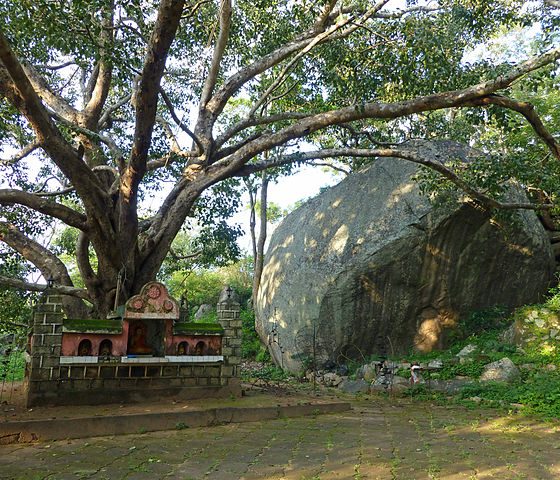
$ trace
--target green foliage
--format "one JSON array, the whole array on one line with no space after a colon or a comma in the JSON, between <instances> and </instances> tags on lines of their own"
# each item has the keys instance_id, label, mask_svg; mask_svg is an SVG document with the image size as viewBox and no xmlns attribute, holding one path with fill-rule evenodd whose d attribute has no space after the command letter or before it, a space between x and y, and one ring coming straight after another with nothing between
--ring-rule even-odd
<instances>
[{"instance_id":1,"label":"green foliage","mask_svg":"<svg viewBox=\"0 0 560 480\"><path fill-rule=\"evenodd\" d=\"M215 305L224 286L230 285L238 295L241 305L245 305L247 301L251 296L252 278L252 264L249 258L244 258L238 262L222 267L214 269L199 269L195 271L178 269L177 271L172 271L167 279L163 279L166 283L173 297L180 298L186 294L192 316L201 304ZM173 269L169 266L168 273Z\"/></svg>"},{"instance_id":2,"label":"green foliage","mask_svg":"<svg viewBox=\"0 0 560 480\"><path fill-rule=\"evenodd\" d=\"M437 352L437 357L443 361L444 367L440 372L432 374L432 378L449 379L459 376L467 376L475 379L479 377L485 365L507 356L517 365L527 365L521 372L521 377L515 383L485 382L475 382L464 386L454 399L470 407L476 407L479 403L484 406L511 409L513 404L521 412L545 418L560 418L560 350L557 342L553 342L549 336L549 321L558 322L558 308L560 291L556 286L543 304L525 306L518 309L511 315L506 315L502 308L496 308L474 312L459 324L461 332L449 349L443 352ZM503 342L501 334L513 321L523 321L523 325L528 325L525 335L530 340L525 342L522 348ZM458 363L455 354L467 344L475 345L477 349L471 360L464 363ZM410 394L419 398L434 400L441 400L441 395L426 391L426 386L411 390ZM431 355L416 355L412 357L419 361L426 361L435 357Z\"/></svg>"},{"instance_id":3,"label":"green foliage","mask_svg":"<svg viewBox=\"0 0 560 480\"><path fill-rule=\"evenodd\" d=\"M548 418L560 418L560 375L556 372L541 372L531 373L527 378L522 381L512 384L498 383L500 382L477 383L465 386L460 393L460 399L467 400L475 396L481 398L486 406L509 408L511 404L519 404L522 412Z\"/></svg>"},{"instance_id":4,"label":"green foliage","mask_svg":"<svg viewBox=\"0 0 560 480\"><path fill-rule=\"evenodd\" d=\"M224 280L217 271L203 270L187 274L180 272L175 272L167 282L171 295L178 299L185 293L192 311L201 305L204 304L216 305L220 292L224 285Z\"/></svg>"},{"instance_id":5,"label":"green foliage","mask_svg":"<svg viewBox=\"0 0 560 480\"><path fill-rule=\"evenodd\" d=\"M258 362L270 362L270 356L267 349L261 342L255 329L255 318L253 310L241 310L240 317L242 321L242 339L241 352L242 358L247 359L254 360Z\"/></svg>"},{"instance_id":6,"label":"green foliage","mask_svg":"<svg viewBox=\"0 0 560 480\"><path fill-rule=\"evenodd\" d=\"M436 112L423 122L419 122L417 134L435 137L447 137L473 146L481 155L474 158L468 164L451 162L446 165L467 184L499 200L504 200L507 186L513 184L523 186L532 200L543 200L535 195L536 190L546 192L546 200L555 203L560 194L560 165L553 161L549 149L541 140L537 140L533 129L519 113L508 109L491 106L485 110L467 108L451 112ZM557 86L559 81L559 70L550 67L532 74L521 84L515 84L507 94L514 99L532 104L544 122L547 130L555 137L560 131L560 114L557 107L560 96ZM418 176L422 191L434 199L441 198L458 188L432 170L423 169ZM521 52L511 52L523 43L510 37L511 43L497 47L499 59L529 56L542 49L542 39L537 38ZM521 36L526 30L520 30Z\"/></svg>"},{"instance_id":7,"label":"green foliage","mask_svg":"<svg viewBox=\"0 0 560 480\"><path fill-rule=\"evenodd\" d=\"M192 320L196 323L216 323L218 322L217 311L213 310L206 312L205 314L200 317L196 319L192 318Z\"/></svg>"},{"instance_id":8,"label":"green foliage","mask_svg":"<svg viewBox=\"0 0 560 480\"><path fill-rule=\"evenodd\" d=\"M505 308L500 306L495 306L485 309L472 312L467 316L460 319L457 326L452 329L448 336L448 343L454 343L466 339L473 336L481 340L485 334L488 336L487 340L495 339L496 333L502 330L507 325L512 322Z\"/></svg>"},{"instance_id":9,"label":"green foliage","mask_svg":"<svg viewBox=\"0 0 560 480\"><path fill-rule=\"evenodd\" d=\"M35 293L21 291L6 287L0 286L0 334L5 333L14 333L21 338L27 336L27 327L32 315L32 310L31 305L36 297ZM0 275L8 276L22 280L25 280L25 276L29 270L28 265L23 261L19 255L4 251L0 245Z\"/></svg>"},{"instance_id":10,"label":"green foliage","mask_svg":"<svg viewBox=\"0 0 560 480\"><path fill-rule=\"evenodd\" d=\"M292 378L289 373L274 365L270 364L264 364L259 370L251 372L245 379L249 379L260 380L266 382L284 382L288 381Z\"/></svg>"},{"instance_id":11,"label":"green foliage","mask_svg":"<svg viewBox=\"0 0 560 480\"><path fill-rule=\"evenodd\" d=\"M473 378L479 378L483 371L485 363L489 362L473 361L460 364L446 364L442 370L437 374L437 377L444 380L453 378L457 376L467 376Z\"/></svg>"},{"instance_id":12,"label":"green foliage","mask_svg":"<svg viewBox=\"0 0 560 480\"><path fill-rule=\"evenodd\" d=\"M15 349L11 351L9 355L0 355L0 383L4 382L19 381L24 378L25 366L25 362L24 353L20 350Z\"/></svg>"}]
</instances>

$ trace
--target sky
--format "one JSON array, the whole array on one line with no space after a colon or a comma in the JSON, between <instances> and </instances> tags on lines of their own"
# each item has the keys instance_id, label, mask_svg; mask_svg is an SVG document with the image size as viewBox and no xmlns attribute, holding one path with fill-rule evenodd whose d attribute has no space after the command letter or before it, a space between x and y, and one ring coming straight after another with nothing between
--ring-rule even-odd
<instances>
[{"instance_id":1,"label":"sky","mask_svg":"<svg viewBox=\"0 0 560 480\"><path fill-rule=\"evenodd\" d=\"M335 175L334 171L326 171L319 167L303 166L299 172L289 177L283 177L276 183L269 184L268 193L268 201L278 204L283 210L287 209L291 210L295 203L300 200L304 200L317 195L322 187L331 186L339 182L342 178L339 174ZM243 196L244 206L237 214L233 216L230 223L236 223L241 225L245 233L238 241L240 247L248 252L251 252L251 241L249 233L249 202L248 195ZM277 225L269 225L267 232L268 241L272 233Z\"/></svg>"}]
</instances>

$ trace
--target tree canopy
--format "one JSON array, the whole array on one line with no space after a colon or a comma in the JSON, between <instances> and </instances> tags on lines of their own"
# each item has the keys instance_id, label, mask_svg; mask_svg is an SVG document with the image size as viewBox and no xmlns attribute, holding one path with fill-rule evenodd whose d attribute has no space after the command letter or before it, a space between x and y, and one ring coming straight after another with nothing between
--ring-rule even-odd
<instances>
[{"instance_id":1,"label":"tree canopy","mask_svg":"<svg viewBox=\"0 0 560 480\"><path fill-rule=\"evenodd\" d=\"M85 299L99 316L112 310L117 292L122 301L156 276L187 217L197 216L211 226L223 211L235 207L239 179L268 169L292 166L323 159L370 159L390 155L429 166L487 208L535 208L533 203L509 205L471 177L418 154L401 142L413 136L460 135L460 125L478 126L478 138L483 138L486 124L503 133L515 121L521 151L528 127L536 151L526 162L545 162L556 175L560 146L546 124L553 119L540 115L542 88L557 96L557 64L560 54L557 44L558 8L557 1L488 0L354 0L249 0L6 0L0 4L0 13L5 20L0 35L0 134L3 180L0 191L2 255L16 254L53 279L70 315L86 315ZM519 52L499 62L468 60L468 53L506 31L536 26L541 30L532 52ZM77 230L74 253L83 285L75 285L66 266L44 240L44 229L55 221ZM140 201L151 196L161 201L147 216L139 212ZM0 280L14 287L41 290L39 286L3 275ZM546 186L525 168L523 181ZM485 144L492 155L502 154L490 138ZM522 170L511 164L506 177ZM29 168L40 161L37 175ZM553 202L550 194L541 202Z\"/></svg>"}]
</instances>

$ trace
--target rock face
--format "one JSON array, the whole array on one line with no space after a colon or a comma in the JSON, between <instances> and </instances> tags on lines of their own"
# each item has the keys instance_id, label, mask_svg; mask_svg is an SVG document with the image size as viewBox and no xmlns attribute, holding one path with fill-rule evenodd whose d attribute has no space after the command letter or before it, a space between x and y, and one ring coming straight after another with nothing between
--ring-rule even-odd
<instances>
[{"instance_id":1,"label":"rock face","mask_svg":"<svg viewBox=\"0 0 560 480\"><path fill-rule=\"evenodd\" d=\"M553 256L549 240L536 215L528 210L515 213L514 220L507 225L497 225L486 212L467 203L448 202L436 207L419 190L413 178L418 172L418 166L404 160L387 158L380 160L309 201L286 217L271 238L256 306L257 329L277 362L295 372L314 354L319 361L343 361L348 358L362 359L365 355L402 353L414 346L422 351L443 347L444 329L454 326L459 317L471 311L495 305L513 307L538 300L553 278ZM468 162L468 150L453 142L419 143L423 154L439 160L460 159Z\"/></svg>"}]
</instances>

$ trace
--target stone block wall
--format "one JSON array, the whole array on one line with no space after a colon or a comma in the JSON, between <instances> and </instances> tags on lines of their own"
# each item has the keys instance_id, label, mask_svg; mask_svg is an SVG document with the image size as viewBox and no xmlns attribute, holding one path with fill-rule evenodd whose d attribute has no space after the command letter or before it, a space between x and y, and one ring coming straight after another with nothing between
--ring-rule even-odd
<instances>
[{"instance_id":1,"label":"stone block wall","mask_svg":"<svg viewBox=\"0 0 560 480\"><path fill-rule=\"evenodd\" d=\"M239 367L241 360L242 322L240 316L240 304L232 299L226 299L217 303L217 313L218 321L224 330L224 334L222 338L222 354L224 357L224 363L222 367L221 378L221 384L229 386L233 388L239 389L240 382L239 378L240 374Z\"/></svg>"},{"instance_id":2,"label":"stone block wall","mask_svg":"<svg viewBox=\"0 0 560 480\"><path fill-rule=\"evenodd\" d=\"M33 319L33 331L31 341L31 357L28 366L28 391L32 396L35 391L43 389L41 384L45 382L49 383L58 379L62 339L62 330L64 314L62 308L60 295L51 295L47 291L40 299L35 308Z\"/></svg>"}]
</instances>

